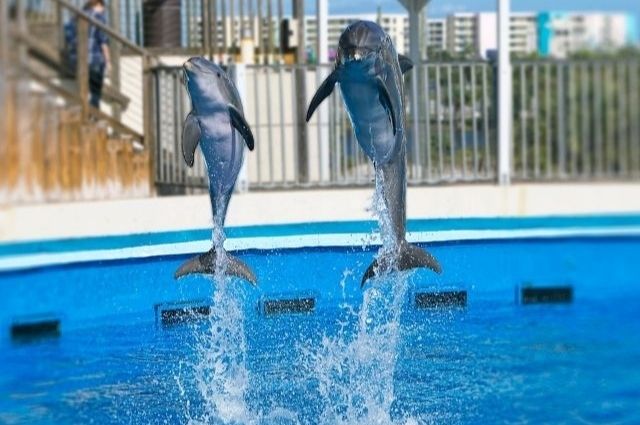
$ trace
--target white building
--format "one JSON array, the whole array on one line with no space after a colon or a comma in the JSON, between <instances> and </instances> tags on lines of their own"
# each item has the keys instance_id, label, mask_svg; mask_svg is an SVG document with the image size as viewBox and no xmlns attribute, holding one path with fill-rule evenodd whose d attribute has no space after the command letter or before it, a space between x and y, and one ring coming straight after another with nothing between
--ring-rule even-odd
<instances>
[{"instance_id":1,"label":"white building","mask_svg":"<svg viewBox=\"0 0 640 425\"><path fill-rule=\"evenodd\" d=\"M631 15L623 13L615 13L611 14L574 12L569 13L561 12L541 12L538 17L538 25L539 37L538 50L541 55L562 58L571 53L583 50L605 50L616 49L629 44L637 44L637 29L635 19Z\"/></svg>"},{"instance_id":2,"label":"white building","mask_svg":"<svg viewBox=\"0 0 640 425\"><path fill-rule=\"evenodd\" d=\"M510 21L510 45L512 52L521 55L526 55L536 53L538 48L538 17L537 13L512 13Z\"/></svg>"},{"instance_id":3,"label":"white building","mask_svg":"<svg viewBox=\"0 0 640 425\"><path fill-rule=\"evenodd\" d=\"M495 12L484 12L480 13L458 13L447 16L447 49L452 55L469 54L478 57L486 58L489 51L497 49L497 16ZM512 13L510 19L510 43L512 51L516 54L524 55L537 52L537 15L533 13Z\"/></svg>"},{"instance_id":4,"label":"white building","mask_svg":"<svg viewBox=\"0 0 640 425\"><path fill-rule=\"evenodd\" d=\"M429 51L436 52L441 52L447 50L447 23L446 19L442 18L437 18L433 19L427 19L427 46Z\"/></svg>"},{"instance_id":5,"label":"white building","mask_svg":"<svg viewBox=\"0 0 640 425\"><path fill-rule=\"evenodd\" d=\"M453 55L459 55L465 52L470 52L475 51L478 37L477 22L478 22L477 15L473 13L455 13L447 16L446 20L447 34L446 38L447 46L447 50Z\"/></svg>"}]
</instances>

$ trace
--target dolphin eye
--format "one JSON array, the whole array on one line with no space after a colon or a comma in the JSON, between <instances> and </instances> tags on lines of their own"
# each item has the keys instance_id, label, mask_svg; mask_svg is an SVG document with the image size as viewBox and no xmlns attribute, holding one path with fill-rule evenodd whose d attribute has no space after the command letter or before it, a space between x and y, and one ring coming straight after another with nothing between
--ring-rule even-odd
<instances>
[{"instance_id":1,"label":"dolphin eye","mask_svg":"<svg viewBox=\"0 0 640 425\"><path fill-rule=\"evenodd\" d=\"M217 72L217 77L220 78L221 76L220 72Z\"/></svg>"}]
</instances>

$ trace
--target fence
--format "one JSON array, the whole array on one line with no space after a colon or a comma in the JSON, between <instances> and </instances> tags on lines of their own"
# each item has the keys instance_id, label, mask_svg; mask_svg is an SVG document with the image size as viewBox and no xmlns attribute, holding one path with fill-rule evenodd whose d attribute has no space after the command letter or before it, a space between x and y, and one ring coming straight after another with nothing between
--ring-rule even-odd
<instances>
[{"instance_id":1,"label":"fence","mask_svg":"<svg viewBox=\"0 0 640 425\"><path fill-rule=\"evenodd\" d=\"M520 180L542 180L637 178L640 174L640 60L618 60L578 61L518 61L514 66L513 178Z\"/></svg>"},{"instance_id":2,"label":"fence","mask_svg":"<svg viewBox=\"0 0 640 425\"><path fill-rule=\"evenodd\" d=\"M627 59L547 61L515 61L513 65L512 178L517 181L611 179L632 179L640 176L640 61ZM247 173L241 176L241 182L252 189L328 186L349 186L370 184L373 178L371 164L355 141L339 90L335 91L303 130L298 121L299 108L305 110L313 93L330 70L329 66L262 65L241 67L240 90L244 95L245 113L256 137L256 150L247 156ZM407 117L407 152L408 180L410 184L427 184L495 180L497 175L496 110L496 83L493 63L479 62L435 63L417 65L405 78ZM205 168L202 163L192 170L185 170L179 155L181 124L190 107L181 82L180 68L157 69L157 96L161 112L157 133L160 140L158 181L165 185L206 186ZM306 101L299 103L296 82L297 78L305 78Z\"/></svg>"}]
</instances>

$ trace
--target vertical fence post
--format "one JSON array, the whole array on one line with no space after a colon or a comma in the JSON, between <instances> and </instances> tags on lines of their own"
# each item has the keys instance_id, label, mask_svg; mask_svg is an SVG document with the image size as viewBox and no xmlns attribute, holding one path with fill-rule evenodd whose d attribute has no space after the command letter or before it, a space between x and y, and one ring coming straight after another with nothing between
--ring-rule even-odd
<instances>
[{"instance_id":1,"label":"vertical fence post","mask_svg":"<svg viewBox=\"0 0 640 425\"><path fill-rule=\"evenodd\" d=\"M89 26L87 20L80 16L78 16L77 23L77 53L76 76L76 80L78 88L78 93L81 102L82 120L84 122L88 119L89 109L89 83L88 60L88 42Z\"/></svg>"},{"instance_id":2,"label":"vertical fence post","mask_svg":"<svg viewBox=\"0 0 640 425\"><path fill-rule=\"evenodd\" d=\"M55 8L56 19L55 23L57 27L57 31L56 32L57 36L56 45L58 48L62 48L65 42L64 39L64 32L63 28L64 24L64 16L63 9L60 3L55 2L54 8Z\"/></svg>"},{"instance_id":3,"label":"vertical fence post","mask_svg":"<svg viewBox=\"0 0 640 425\"><path fill-rule=\"evenodd\" d=\"M9 5L9 1L0 1L0 167L5 168L0 170L0 203L6 200L7 192L9 186L6 171L10 166L6 160L7 156L7 148L9 144L8 138L11 136L6 132L7 124L7 112L6 108L8 104L6 100L9 95L9 78L9 69L8 71L9 57L8 24L9 18L8 9Z\"/></svg>"},{"instance_id":4,"label":"vertical fence post","mask_svg":"<svg viewBox=\"0 0 640 425\"><path fill-rule=\"evenodd\" d=\"M148 54L141 57L142 63L143 101L143 126L144 144L149 156L149 176L150 194L155 194L156 172L156 151L157 147L156 140L156 130L157 128L155 120L157 110L159 107L159 93L157 93L155 80L158 76L154 76L151 68L152 64Z\"/></svg>"},{"instance_id":5,"label":"vertical fence post","mask_svg":"<svg viewBox=\"0 0 640 425\"><path fill-rule=\"evenodd\" d=\"M9 52L8 37L9 33L8 29L9 23L8 15L9 1L2 1L0 4L0 74L3 74L7 69Z\"/></svg>"},{"instance_id":6,"label":"vertical fence post","mask_svg":"<svg viewBox=\"0 0 640 425\"><path fill-rule=\"evenodd\" d=\"M497 121L498 129L498 180L501 185L509 184L511 179L512 129L512 73L510 59L510 0L498 0L498 88L498 117Z\"/></svg>"},{"instance_id":7,"label":"vertical fence post","mask_svg":"<svg viewBox=\"0 0 640 425\"><path fill-rule=\"evenodd\" d=\"M111 86L120 93L121 79L120 65L121 59L121 51L122 47L120 43L113 40L110 44L111 62L111 68L109 77L111 82ZM111 25L115 30L124 33L121 29L119 3L118 1L111 1L109 8L109 17ZM121 120L121 105L117 103L112 104L114 119Z\"/></svg>"},{"instance_id":8,"label":"vertical fence post","mask_svg":"<svg viewBox=\"0 0 640 425\"><path fill-rule=\"evenodd\" d=\"M15 18L18 28L18 29L21 34L26 34L28 31L28 27L26 17L26 10L27 5L25 0L16 0L14 4L16 17ZM19 42L18 45L18 60L20 65L22 66L26 65L27 57L27 48L25 43ZM10 3L7 0L6 3Z\"/></svg>"},{"instance_id":9,"label":"vertical fence post","mask_svg":"<svg viewBox=\"0 0 640 425\"><path fill-rule=\"evenodd\" d=\"M246 85L247 85L246 66L244 63L233 63L229 69L229 73L237 88L242 104L246 106L248 103ZM248 191L249 187L248 161L245 155L245 158L236 182L235 191L244 192ZM246 155L248 152L246 147L244 147ZM256 149L260 149L259 144ZM257 129L253 130L257 132Z\"/></svg>"}]
</instances>

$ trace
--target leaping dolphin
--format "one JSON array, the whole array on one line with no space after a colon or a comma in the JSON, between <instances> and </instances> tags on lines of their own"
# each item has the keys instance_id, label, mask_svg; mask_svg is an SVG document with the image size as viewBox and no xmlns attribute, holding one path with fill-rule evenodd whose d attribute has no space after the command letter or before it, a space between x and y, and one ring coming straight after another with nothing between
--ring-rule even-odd
<instances>
[{"instance_id":1,"label":"leaping dolphin","mask_svg":"<svg viewBox=\"0 0 640 425\"><path fill-rule=\"evenodd\" d=\"M403 74L413 67L411 60L397 53L389 36L377 24L367 21L358 21L348 26L340 37L335 67L319 88L312 99L306 117L307 123L321 102L330 95L336 83L338 83L358 142L372 162L380 179L376 179L376 185L381 185L383 200L390 216L392 237L394 241L394 257L390 261L384 259L379 265L377 259L368 267L362 278L361 285L377 274L387 271L392 265L399 270L407 270L415 268L428 268L440 274L442 268L433 256L420 248L409 244L406 240L406 164L405 114L403 90Z\"/></svg>"},{"instance_id":2,"label":"leaping dolphin","mask_svg":"<svg viewBox=\"0 0 640 425\"><path fill-rule=\"evenodd\" d=\"M244 117L242 105L238 91L223 69L202 57L195 57L188 60L183 66L184 81L192 104L192 109L184 123L182 139L182 148L184 159L189 167L193 167L195 151L199 144L207 166L209 182L209 190L214 222L214 227L223 227L229 201L243 161L245 143L251 151L254 147L254 139L250 128ZM226 274L243 278L255 286L256 276L249 267L239 259L225 252L220 242L217 253L216 246L206 253L197 256L182 264L175 274L175 279L193 273L216 274L216 258L224 254L228 260L225 271Z\"/></svg>"}]
</instances>

